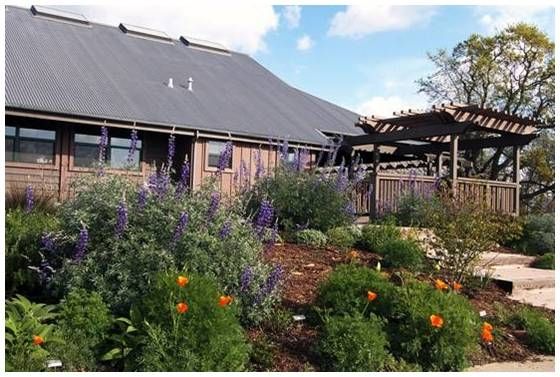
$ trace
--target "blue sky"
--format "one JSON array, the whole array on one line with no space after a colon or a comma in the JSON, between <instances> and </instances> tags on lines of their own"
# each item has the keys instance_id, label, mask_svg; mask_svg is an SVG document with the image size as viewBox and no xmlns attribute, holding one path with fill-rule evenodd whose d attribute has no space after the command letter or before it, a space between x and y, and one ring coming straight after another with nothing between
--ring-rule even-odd
<instances>
[{"instance_id":1,"label":"blue sky","mask_svg":"<svg viewBox=\"0 0 560 377\"><path fill-rule=\"evenodd\" d=\"M291 85L350 109L368 115L385 116L402 109L427 107L428 103L418 92L414 81L430 72L432 68L425 53L441 48L450 48L473 33L488 34L511 23L522 21L533 23L553 37L554 33L554 8L540 5L528 6L386 6L373 3L347 6L273 6L268 4L227 2L218 6L209 3L184 1L180 3L138 3L133 7L124 1L100 5L57 6L82 13L93 21L116 25L122 22L163 30L176 39L180 35L188 35L222 43L234 50L248 53L267 68Z\"/></svg>"}]
</instances>

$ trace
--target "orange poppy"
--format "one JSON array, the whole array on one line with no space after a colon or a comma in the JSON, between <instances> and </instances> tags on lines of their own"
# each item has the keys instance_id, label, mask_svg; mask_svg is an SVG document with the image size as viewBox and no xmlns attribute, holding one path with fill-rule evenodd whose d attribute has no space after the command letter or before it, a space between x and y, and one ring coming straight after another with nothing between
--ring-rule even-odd
<instances>
[{"instance_id":1,"label":"orange poppy","mask_svg":"<svg viewBox=\"0 0 560 377\"><path fill-rule=\"evenodd\" d=\"M233 300L234 299L230 296L229 295L225 296L220 296L218 304L220 307L224 307L228 305L230 305Z\"/></svg>"},{"instance_id":2,"label":"orange poppy","mask_svg":"<svg viewBox=\"0 0 560 377\"><path fill-rule=\"evenodd\" d=\"M458 291L462 289L463 285L457 282L453 282L452 285L454 291Z\"/></svg>"},{"instance_id":3,"label":"orange poppy","mask_svg":"<svg viewBox=\"0 0 560 377\"><path fill-rule=\"evenodd\" d=\"M348 258L350 259L354 259L359 257L359 255L357 251L353 250L348 253Z\"/></svg>"},{"instance_id":4,"label":"orange poppy","mask_svg":"<svg viewBox=\"0 0 560 377\"><path fill-rule=\"evenodd\" d=\"M490 333L493 329L493 326L489 323L488 322L484 322L482 326L482 330L485 331L489 331Z\"/></svg>"},{"instance_id":5,"label":"orange poppy","mask_svg":"<svg viewBox=\"0 0 560 377\"><path fill-rule=\"evenodd\" d=\"M443 281L440 279L436 279L435 283L435 287L436 289L441 290L447 289L449 288L447 284Z\"/></svg>"},{"instance_id":6,"label":"orange poppy","mask_svg":"<svg viewBox=\"0 0 560 377\"><path fill-rule=\"evenodd\" d=\"M483 329L481 333L481 339L486 343L491 343L493 340L493 335L491 331L486 329Z\"/></svg>"},{"instance_id":7,"label":"orange poppy","mask_svg":"<svg viewBox=\"0 0 560 377\"><path fill-rule=\"evenodd\" d=\"M441 316L433 314L430 317L431 326L436 328L440 328L443 326L444 322L443 318Z\"/></svg>"},{"instance_id":8,"label":"orange poppy","mask_svg":"<svg viewBox=\"0 0 560 377\"><path fill-rule=\"evenodd\" d=\"M377 298L377 294L375 292L369 291L367 293L367 299L369 302L373 301Z\"/></svg>"},{"instance_id":9,"label":"orange poppy","mask_svg":"<svg viewBox=\"0 0 560 377\"><path fill-rule=\"evenodd\" d=\"M44 339L40 336L38 335L34 335L33 338L33 344L36 345L40 345L44 343Z\"/></svg>"},{"instance_id":10,"label":"orange poppy","mask_svg":"<svg viewBox=\"0 0 560 377\"><path fill-rule=\"evenodd\" d=\"M179 314L183 314L187 312L189 309L188 305L184 302L181 302L176 305L176 309Z\"/></svg>"},{"instance_id":11,"label":"orange poppy","mask_svg":"<svg viewBox=\"0 0 560 377\"><path fill-rule=\"evenodd\" d=\"M188 285L189 280L188 277L180 275L180 276L177 277L176 282L180 287L185 287L187 283Z\"/></svg>"}]
</instances>

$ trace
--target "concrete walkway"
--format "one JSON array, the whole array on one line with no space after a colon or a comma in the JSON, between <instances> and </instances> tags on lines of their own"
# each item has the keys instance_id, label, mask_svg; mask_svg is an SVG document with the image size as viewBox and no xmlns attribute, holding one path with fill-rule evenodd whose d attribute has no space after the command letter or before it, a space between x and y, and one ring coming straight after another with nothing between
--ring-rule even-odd
<instances>
[{"instance_id":1,"label":"concrete walkway","mask_svg":"<svg viewBox=\"0 0 560 377\"><path fill-rule=\"evenodd\" d=\"M493 363L471 367L465 370L467 372L554 372L554 356L543 356L538 359L524 362L509 362Z\"/></svg>"}]
</instances>

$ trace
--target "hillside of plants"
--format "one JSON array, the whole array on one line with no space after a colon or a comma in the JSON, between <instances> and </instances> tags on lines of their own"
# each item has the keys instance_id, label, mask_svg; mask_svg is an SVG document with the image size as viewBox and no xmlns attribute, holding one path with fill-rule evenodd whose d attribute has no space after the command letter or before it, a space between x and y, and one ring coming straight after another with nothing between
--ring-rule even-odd
<instances>
[{"instance_id":1,"label":"hillside of plants","mask_svg":"<svg viewBox=\"0 0 560 377\"><path fill-rule=\"evenodd\" d=\"M361 227L354 225L355 215L351 195L367 174L359 161L335 166L336 147L325 157L326 167L309 167L309 151L299 149L291 159L287 143L277 145L282 159L274 172L265 169L258 154L253 157L257 168L252 186L243 165L236 174L237 196L229 198L220 192L218 182L232 155L231 142L221 153L217 172L194 191L189 186L189 161L176 173L170 168L175 154L174 136L169 137L168 163L157 167L147 181L140 185L120 176L104 174L103 158L106 145L101 141L96 174L74 184L75 196L62 203L49 202L31 185L6 204L6 370L11 371L459 371L475 364L508 360L527 360L538 354L554 354L554 312L510 301L490 280L472 275L482 253L500 244L528 253L542 255L538 262L549 269L554 263L553 217L547 215L512 218L494 214L472 203L460 203L436 184L430 193L414 191L413 176L403 186L406 192L396 211L387 212L377 221ZM415 236L401 232L399 225L430 228L436 237L430 241L430 257ZM130 155L136 150L131 136Z\"/></svg>"}]
</instances>

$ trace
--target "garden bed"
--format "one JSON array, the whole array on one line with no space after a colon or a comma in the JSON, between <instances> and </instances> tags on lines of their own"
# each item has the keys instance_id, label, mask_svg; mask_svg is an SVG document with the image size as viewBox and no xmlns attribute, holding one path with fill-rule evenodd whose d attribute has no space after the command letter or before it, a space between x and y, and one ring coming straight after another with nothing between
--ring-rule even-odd
<instances>
[{"instance_id":1,"label":"garden bed","mask_svg":"<svg viewBox=\"0 0 560 377\"><path fill-rule=\"evenodd\" d=\"M333 248L315 248L287 243L273 246L266 254L266 259L283 267L284 279L281 292L282 306L292 315L300 315L313 316L311 308L315 299L319 284L326 278L336 265L349 262L350 257L356 262L371 267L375 267L380 257L372 253L355 249L345 253ZM260 348L265 343L270 355L269 365L253 365L256 370L283 371L307 371L320 370L319 363L312 351L312 346L316 340L318 329L311 325L306 320L297 322L292 320L291 324L282 328L279 326L265 325L248 330L248 335L253 343L258 343ZM491 347L479 347L470 357L471 364L476 365L507 361L525 361L534 359L537 355L524 344L520 333L509 327L497 327L496 332L500 334ZM510 300L506 292L490 282L484 289L465 287L463 293L477 311L485 311L487 319L496 316L496 302L513 309L520 308L527 305ZM554 311L538 308L541 312L551 319L554 317Z\"/></svg>"}]
</instances>

